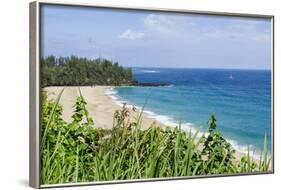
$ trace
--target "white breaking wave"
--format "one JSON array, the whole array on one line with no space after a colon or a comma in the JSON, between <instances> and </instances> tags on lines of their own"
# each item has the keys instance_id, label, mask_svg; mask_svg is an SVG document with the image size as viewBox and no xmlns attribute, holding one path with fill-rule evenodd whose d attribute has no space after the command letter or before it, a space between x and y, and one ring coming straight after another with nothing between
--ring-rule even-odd
<instances>
[{"instance_id":1,"label":"white breaking wave","mask_svg":"<svg viewBox=\"0 0 281 190\"><path fill-rule=\"evenodd\" d=\"M108 88L110 89L106 89L104 94L110 96L111 95L113 95L117 94L117 91L112 88Z\"/></svg>"},{"instance_id":2,"label":"white breaking wave","mask_svg":"<svg viewBox=\"0 0 281 190\"><path fill-rule=\"evenodd\" d=\"M179 126L179 122L178 122L170 116L157 114L154 112L146 109L142 111L144 113L146 117L154 119L160 123L167 126L171 127L175 127ZM118 95L117 97L117 91L113 89L115 88L110 88L105 91L105 95L109 96L117 105L122 106L123 106L125 103L127 107L132 109L134 107L139 111L141 111L142 107L133 105L127 101L122 100ZM192 123L185 122L187 123L181 123L181 128L188 133L189 132L191 132L193 134L194 134L198 131L198 127L197 129ZM205 133L201 132L198 132L198 137L203 137L201 136Z\"/></svg>"},{"instance_id":3,"label":"white breaking wave","mask_svg":"<svg viewBox=\"0 0 281 190\"><path fill-rule=\"evenodd\" d=\"M117 103L116 101L120 98L117 97L117 91L112 88L108 89L106 89L104 94L107 96L109 96L113 101Z\"/></svg>"},{"instance_id":4,"label":"white breaking wave","mask_svg":"<svg viewBox=\"0 0 281 190\"><path fill-rule=\"evenodd\" d=\"M159 73L161 71L153 70L141 70L138 72L149 73Z\"/></svg>"},{"instance_id":5,"label":"white breaking wave","mask_svg":"<svg viewBox=\"0 0 281 190\"><path fill-rule=\"evenodd\" d=\"M146 116L146 117L154 119L159 122L167 126L171 127L175 127L179 126L179 122L178 122L170 116L157 114L155 112L148 110L143 110L143 112ZM249 148L250 156L252 156L256 159L259 159L260 155L260 151L255 149L254 145L242 145L240 144L236 141L232 139L226 138L227 142L229 142L235 150L238 150L239 152L247 154L248 152L248 146ZM142 107L133 105L131 104L127 101L122 100L118 95L117 97L117 91L113 89L115 88L111 88L106 90L104 94L110 97L117 105L122 106L123 106L125 103L127 107L131 109L134 107L139 111L141 111ZM208 133L200 130L197 126L196 128L193 123L192 123L184 122L186 123L181 123L181 129L188 133L191 132L191 134L196 134L194 133L198 132L197 137L199 138L203 136L204 135L208 135Z\"/></svg>"},{"instance_id":6,"label":"white breaking wave","mask_svg":"<svg viewBox=\"0 0 281 190\"><path fill-rule=\"evenodd\" d=\"M229 142L235 150L237 150L242 153L247 154L248 154L248 149L249 147L249 152L250 156L256 158L254 159L259 159L260 157L260 150L255 149L255 146L250 144L248 145L242 145L237 142L237 141L227 138L226 137L227 142Z\"/></svg>"}]
</instances>

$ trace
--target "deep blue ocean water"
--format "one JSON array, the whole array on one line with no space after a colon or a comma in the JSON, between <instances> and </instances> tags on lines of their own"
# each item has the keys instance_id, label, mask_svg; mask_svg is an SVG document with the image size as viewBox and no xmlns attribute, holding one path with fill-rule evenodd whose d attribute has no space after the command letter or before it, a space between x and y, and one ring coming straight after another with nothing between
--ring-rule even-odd
<instances>
[{"instance_id":1,"label":"deep blue ocean water","mask_svg":"<svg viewBox=\"0 0 281 190\"><path fill-rule=\"evenodd\" d=\"M215 112L217 120L217 128L231 143L235 148L245 152L249 146L251 150L255 149L257 151L263 148L264 135L266 130L268 142L268 148L271 149L271 71L251 70L235 70L213 69L181 69L147 68L133 68L134 78L140 82L162 82L171 84L170 86L154 87L122 87L114 88L116 101L124 101L135 106L142 107L145 103L145 108L146 112L149 116L169 125L173 125L181 121L186 130L190 127L194 129L200 128L204 132L207 128L207 123L211 113Z\"/></svg>"}]
</instances>

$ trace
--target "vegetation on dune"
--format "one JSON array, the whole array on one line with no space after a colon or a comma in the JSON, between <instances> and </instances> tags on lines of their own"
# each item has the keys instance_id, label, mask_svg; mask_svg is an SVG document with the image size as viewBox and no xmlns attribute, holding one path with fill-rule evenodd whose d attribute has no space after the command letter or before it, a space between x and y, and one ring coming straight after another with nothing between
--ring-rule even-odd
<instances>
[{"instance_id":1,"label":"vegetation on dune","mask_svg":"<svg viewBox=\"0 0 281 190\"><path fill-rule=\"evenodd\" d=\"M41 184L50 184L98 181L171 177L216 174L224 174L269 171L271 160L267 158L266 137L264 141L265 147L261 155L259 163L255 162L249 153L239 161L234 160L234 151L231 146L216 129L216 119L214 114L212 114L209 123L209 127L207 133L201 137L198 136L199 130L194 134L185 131L181 129L181 124L175 128L160 128L154 122L148 129L142 129L141 114L134 121L130 121L130 112L125 104L121 110L117 110L114 116L114 123L112 129L95 128L94 120L90 117L86 108L86 103L81 93L74 106L73 120L69 124L62 119L62 106L58 103L63 90L54 101L47 100L46 93L42 92L42 105L41 162Z\"/></svg>"},{"instance_id":2,"label":"vegetation on dune","mask_svg":"<svg viewBox=\"0 0 281 190\"><path fill-rule=\"evenodd\" d=\"M42 58L40 63L41 67L41 87L52 86L74 86L97 85L110 85L114 86L119 85L127 85L133 83L133 79L132 70L129 68L125 68L121 66L116 62L114 63L106 59L95 59L79 58L74 56L70 57L61 57L57 58L53 56L49 56L45 58Z\"/></svg>"}]
</instances>

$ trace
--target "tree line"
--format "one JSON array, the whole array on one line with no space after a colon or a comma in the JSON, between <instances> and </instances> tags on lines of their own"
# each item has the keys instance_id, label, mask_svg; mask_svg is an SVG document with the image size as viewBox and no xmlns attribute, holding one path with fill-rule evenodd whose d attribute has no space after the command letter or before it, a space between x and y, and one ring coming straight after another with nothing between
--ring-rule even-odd
<instances>
[{"instance_id":1,"label":"tree line","mask_svg":"<svg viewBox=\"0 0 281 190\"><path fill-rule=\"evenodd\" d=\"M114 86L123 85L129 85L133 83L133 78L132 69L123 67L118 64L118 62L113 62L106 59L100 59L102 58L94 59L80 58L75 56L67 57L63 57L47 56L49 57L42 58L40 63L41 69L41 87L52 86L75 86L98 85L110 85Z\"/></svg>"}]
</instances>

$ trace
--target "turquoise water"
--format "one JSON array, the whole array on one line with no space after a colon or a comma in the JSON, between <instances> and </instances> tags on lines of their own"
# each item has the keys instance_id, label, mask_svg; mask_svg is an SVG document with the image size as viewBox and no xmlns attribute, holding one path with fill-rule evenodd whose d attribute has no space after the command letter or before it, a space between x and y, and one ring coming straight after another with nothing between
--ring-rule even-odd
<instances>
[{"instance_id":1,"label":"turquoise water","mask_svg":"<svg viewBox=\"0 0 281 190\"><path fill-rule=\"evenodd\" d=\"M180 120L183 124L185 130L200 128L204 132L207 128L207 123L211 113L215 112L217 120L217 128L231 143L235 148L245 152L249 146L251 150L256 150L263 149L263 143L265 130L267 135L269 150L271 147L271 71L247 70L228 70L194 69L175 69L143 68L133 68L134 78L140 82L164 82L172 85L159 87L120 87L114 88L111 94L114 100L118 102L125 102L142 108L146 101L145 110L148 116L168 125L175 126Z\"/></svg>"}]
</instances>

